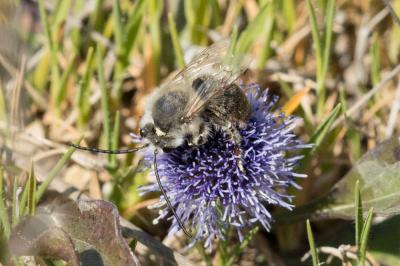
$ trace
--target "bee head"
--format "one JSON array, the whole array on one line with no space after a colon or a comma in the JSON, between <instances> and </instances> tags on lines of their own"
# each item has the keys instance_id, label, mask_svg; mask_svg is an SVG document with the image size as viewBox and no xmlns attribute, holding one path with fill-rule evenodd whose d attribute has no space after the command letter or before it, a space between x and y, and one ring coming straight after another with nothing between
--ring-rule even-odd
<instances>
[{"instance_id":1,"label":"bee head","mask_svg":"<svg viewBox=\"0 0 400 266\"><path fill-rule=\"evenodd\" d=\"M161 136L166 135L170 132L180 127L182 123L181 118L185 108L187 101L187 96L185 92L179 91L172 91L161 96L155 103L152 110L152 116L154 123L155 128L157 135Z\"/></svg>"},{"instance_id":2,"label":"bee head","mask_svg":"<svg viewBox=\"0 0 400 266\"><path fill-rule=\"evenodd\" d=\"M187 102L187 97L185 92L179 91L173 91L161 95L154 103L151 109L151 115L143 126L140 131L141 136L147 139L155 146L162 149L164 152L168 152L182 144L184 142L183 138L181 117Z\"/></svg>"},{"instance_id":3,"label":"bee head","mask_svg":"<svg viewBox=\"0 0 400 266\"><path fill-rule=\"evenodd\" d=\"M188 101L188 94L183 91L172 91L161 95L161 96L154 102L149 110L148 115L142 121L142 127L140 131L140 135L152 143L156 148L160 148L165 152L169 152L186 142L191 145L197 145L201 143L201 139L205 139L204 133L209 130L204 130L205 126L200 116L188 119L183 118L186 105Z\"/></svg>"}]
</instances>

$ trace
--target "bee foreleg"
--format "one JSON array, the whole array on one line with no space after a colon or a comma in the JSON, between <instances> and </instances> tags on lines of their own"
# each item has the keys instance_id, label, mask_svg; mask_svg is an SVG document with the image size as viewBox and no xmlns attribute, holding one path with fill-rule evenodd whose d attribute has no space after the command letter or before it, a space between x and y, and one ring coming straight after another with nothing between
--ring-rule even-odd
<instances>
[{"instance_id":1,"label":"bee foreleg","mask_svg":"<svg viewBox=\"0 0 400 266\"><path fill-rule=\"evenodd\" d=\"M243 160L241 145L241 136L239 131L232 123L229 128L228 127L227 132L229 135L234 144L234 153L237 159L237 161L238 167L241 172L245 172L245 170L243 164Z\"/></svg>"}]
</instances>

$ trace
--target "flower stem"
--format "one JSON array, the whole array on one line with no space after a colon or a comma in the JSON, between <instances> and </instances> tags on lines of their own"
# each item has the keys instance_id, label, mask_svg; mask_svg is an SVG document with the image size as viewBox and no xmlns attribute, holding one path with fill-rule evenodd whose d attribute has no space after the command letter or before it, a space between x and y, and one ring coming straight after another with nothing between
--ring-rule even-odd
<instances>
[{"instance_id":1,"label":"flower stem","mask_svg":"<svg viewBox=\"0 0 400 266\"><path fill-rule=\"evenodd\" d=\"M204 247L202 243L197 243L196 246L196 248L205 262L207 266L212 266L212 261L210 257L205 251Z\"/></svg>"},{"instance_id":2,"label":"flower stem","mask_svg":"<svg viewBox=\"0 0 400 266\"><path fill-rule=\"evenodd\" d=\"M226 266L228 261L228 253L229 255L228 248L227 239L221 239L219 243L218 248L219 258L218 265L222 266Z\"/></svg>"}]
</instances>

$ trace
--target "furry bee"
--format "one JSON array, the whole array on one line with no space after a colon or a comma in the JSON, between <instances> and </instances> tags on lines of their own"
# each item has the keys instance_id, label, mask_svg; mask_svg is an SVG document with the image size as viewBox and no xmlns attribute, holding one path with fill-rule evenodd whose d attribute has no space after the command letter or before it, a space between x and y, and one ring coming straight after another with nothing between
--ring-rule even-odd
<instances>
[{"instance_id":1,"label":"furry bee","mask_svg":"<svg viewBox=\"0 0 400 266\"><path fill-rule=\"evenodd\" d=\"M190 233L186 230L175 211L162 185L157 166L157 153L162 152L169 153L186 142L190 147L204 144L208 139L213 128L224 130L235 144L236 157L241 158L241 151L240 147L241 139L239 129L245 125L250 115L251 106L246 96L242 90L235 82L245 69L246 61L243 56L235 56L230 52L230 43L227 39L216 43L197 54L188 65L171 79L163 84L149 96L145 106L145 111L140 123L140 134L144 142L144 146L125 150L106 150L82 147L74 144L69 144L80 149L96 152L117 154L135 152L151 145L154 151L153 163L155 176L161 191L168 206L185 234L190 237ZM238 163L239 168L244 171L241 160L239 158Z\"/></svg>"},{"instance_id":2,"label":"furry bee","mask_svg":"<svg viewBox=\"0 0 400 266\"><path fill-rule=\"evenodd\" d=\"M240 136L238 129L245 124L250 114L251 106L241 88L235 82L243 71L243 58L228 53L230 42L226 40L216 43L195 56L191 62L171 80L163 84L149 97L145 107L144 115L140 123L140 135L156 148L165 152L169 152L186 142L190 147L204 144L210 136L211 128L220 128L228 133L231 138L239 148Z\"/></svg>"}]
</instances>

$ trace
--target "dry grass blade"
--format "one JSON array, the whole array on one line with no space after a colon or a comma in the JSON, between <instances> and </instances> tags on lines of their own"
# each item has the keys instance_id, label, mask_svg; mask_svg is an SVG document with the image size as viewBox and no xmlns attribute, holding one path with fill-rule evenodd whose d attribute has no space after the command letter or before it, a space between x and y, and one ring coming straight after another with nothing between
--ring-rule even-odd
<instances>
[{"instance_id":1,"label":"dry grass blade","mask_svg":"<svg viewBox=\"0 0 400 266\"><path fill-rule=\"evenodd\" d=\"M387 125L386 130L386 136L388 139L391 135L392 136L397 124L396 121L398 121L399 114L400 108L400 79L398 82L394 100L393 101L391 109L389 116Z\"/></svg>"},{"instance_id":2,"label":"dry grass blade","mask_svg":"<svg viewBox=\"0 0 400 266\"><path fill-rule=\"evenodd\" d=\"M297 109L305 95L309 92L310 88L309 86L305 86L303 89L298 92L283 106L282 110L287 116L290 115Z\"/></svg>"},{"instance_id":3,"label":"dry grass blade","mask_svg":"<svg viewBox=\"0 0 400 266\"><path fill-rule=\"evenodd\" d=\"M39 107L44 110L47 108L47 102L28 81L24 79L23 83L28 92L32 98L38 106ZM16 69L0 52L0 65L2 65L8 73L8 74L12 76L16 76L18 72L18 69Z\"/></svg>"},{"instance_id":4,"label":"dry grass blade","mask_svg":"<svg viewBox=\"0 0 400 266\"><path fill-rule=\"evenodd\" d=\"M345 112L344 116L343 116L339 118L333 123L332 128L336 128L339 125L344 122L346 117L351 117L360 111L358 110L367 103L369 99L378 92L385 87L386 83L387 83L393 79L398 75L400 74L400 65L399 65L392 70L391 70L385 78L378 84L374 87L367 93L349 109Z\"/></svg>"}]
</instances>

